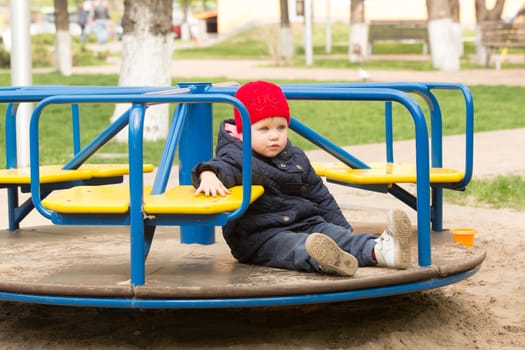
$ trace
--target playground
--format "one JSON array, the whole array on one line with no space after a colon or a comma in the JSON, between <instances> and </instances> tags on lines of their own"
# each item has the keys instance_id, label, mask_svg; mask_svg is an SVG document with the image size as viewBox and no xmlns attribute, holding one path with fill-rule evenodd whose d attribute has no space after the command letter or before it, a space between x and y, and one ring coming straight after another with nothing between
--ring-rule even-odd
<instances>
[{"instance_id":1,"label":"playground","mask_svg":"<svg viewBox=\"0 0 525 350\"><path fill-rule=\"evenodd\" d=\"M248 346L261 349L324 348L413 348L418 347L437 348L521 348L525 342L524 314L525 304L522 296L523 272L519 263L525 259L523 234L525 227L522 219L523 213L503 209L497 210L444 204L443 226L447 229L458 225L478 228L475 245L485 250L487 255L479 271L467 279L444 287L416 293L365 300L355 300L341 303L248 309L166 310L119 311L94 308L81 308L2 302L0 312L0 343L2 347L16 349L49 348L122 348L129 349L156 348L244 348ZM481 133L475 135L476 152L474 158L476 176L489 176L513 173L524 174L525 170L519 162L525 130L518 130ZM381 225L386 211L392 207L406 208L401 202L380 194L338 186L331 189L351 222ZM14 274L38 273L41 261L28 259L23 262L27 270L10 271ZM31 213L24 225L40 226L50 224L36 213ZM60 254L65 248L60 241L45 247L47 254L51 256ZM363 155L377 153L381 145L365 145L356 150ZM313 161L326 161L318 151L308 153ZM458 137L446 137L443 141L449 144L465 142ZM448 161L462 163L453 153L443 155ZM19 251L10 251L13 257L24 255L24 247ZM408 146L406 142L395 143L396 150ZM7 217L6 208L2 205L0 215ZM418 219L414 212L410 212L413 223ZM202 256L194 256L196 260L207 258L205 251ZM114 244L115 254L121 248L119 244ZM414 155L407 151L406 157L413 160ZM411 74L412 82L418 78Z\"/></svg>"}]
</instances>

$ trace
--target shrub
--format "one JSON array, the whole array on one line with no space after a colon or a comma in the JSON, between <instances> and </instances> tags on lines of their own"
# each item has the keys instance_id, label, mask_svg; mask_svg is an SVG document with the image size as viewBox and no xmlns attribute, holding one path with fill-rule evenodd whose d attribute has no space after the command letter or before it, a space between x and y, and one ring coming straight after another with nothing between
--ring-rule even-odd
<instances>
[{"instance_id":1,"label":"shrub","mask_svg":"<svg viewBox=\"0 0 525 350\"><path fill-rule=\"evenodd\" d=\"M9 68L10 66L10 54L4 49L3 45L1 46L0 47L0 68Z\"/></svg>"}]
</instances>

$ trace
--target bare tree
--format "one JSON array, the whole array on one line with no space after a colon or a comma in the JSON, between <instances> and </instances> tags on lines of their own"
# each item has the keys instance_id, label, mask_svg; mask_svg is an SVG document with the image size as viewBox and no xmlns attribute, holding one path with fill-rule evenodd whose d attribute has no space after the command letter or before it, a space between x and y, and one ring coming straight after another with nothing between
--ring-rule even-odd
<instances>
[{"instance_id":1,"label":"bare tree","mask_svg":"<svg viewBox=\"0 0 525 350\"><path fill-rule=\"evenodd\" d=\"M429 39L431 50L431 57L433 67L443 70L450 71L459 70L460 66L461 44L462 46L461 28L457 25L457 21L454 20L454 9L456 8L456 15L459 14L459 3L455 0L426 0L426 2L429 18L428 26L429 32Z\"/></svg>"},{"instance_id":2,"label":"bare tree","mask_svg":"<svg viewBox=\"0 0 525 350\"><path fill-rule=\"evenodd\" d=\"M122 45L122 61L119 80L119 86L171 86L171 74L173 42L173 35L171 30L172 16L172 0L124 0L124 13L122 21L123 30ZM169 105L160 105L148 108L147 116L145 121L144 136L146 140L158 140L166 137L168 128L168 121ZM117 106L115 113L115 118L123 111L126 106ZM126 141L126 135L122 133L117 138L122 141Z\"/></svg>"},{"instance_id":3,"label":"bare tree","mask_svg":"<svg viewBox=\"0 0 525 350\"><path fill-rule=\"evenodd\" d=\"M497 0L492 9L488 9L486 4L486 0L476 0L475 3L476 27L475 32L476 59L476 63L481 65L485 65L489 53L487 48L482 45L481 36L481 23L488 21L499 21L501 18L503 10L505 4L505 0Z\"/></svg>"},{"instance_id":4,"label":"bare tree","mask_svg":"<svg viewBox=\"0 0 525 350\"><path fill-rule=\"evenodd\" d=\"M505 0L496 0L496 1L492 9L488 9L486 4L486 0L475 0L475 13L477 22L490 21L496 21L500 20L502 15L505 3Z\"/></svg>"},{"instance_id":5,"label":"bare tree","mask_svg":"<svg viewBox=\"0 0 525 350\"><path fill-rule=\"evenodd\" d=\"M67 6L67 0L54 0L55 16L55 26L56 30L55 39L55 66L60 73L65 76L70 76L72 73L72 60L71 39L69 31L69 18Z\"/></svg>"},{"instance_id":6,"label":"bare tree","mask_svg":"<svg viewBox=\"0 0 525 350\"><path fill-rule=\"evenodd\" d=\"M368 57L368 29L365 20L365 9L364 0L352 0L350 8L350 17L349 40L349 50L348 54L350 62L360 62L365 61Z\"/></svg>"},{"instance_id":7,"label":"bare tree","mask_svg":"<svg viewBox=\"0 0 525 350\"><path fill-rule=\"evenodd\" d=\"M288 0L280 0L280 57L286 62L291 62L293 58L294 54L294 50L293 35L291 28L289 16L288 5Z\"/></svg>"}]
</instances>

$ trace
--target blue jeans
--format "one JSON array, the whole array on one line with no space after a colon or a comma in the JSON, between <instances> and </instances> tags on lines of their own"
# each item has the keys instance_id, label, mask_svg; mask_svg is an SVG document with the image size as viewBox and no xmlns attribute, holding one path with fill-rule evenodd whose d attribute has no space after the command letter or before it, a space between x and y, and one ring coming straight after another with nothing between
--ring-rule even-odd
<instances>
[{"instance_id":1,"label":"blue jeans","mask_svg":"<svg viewBox=\"0 0 525 350\"><path fill-rule=\"evenodd\" d=\"M104 19L97 19L93 28L93 32L95 33L97 37L97 41L99 44L103 44L108 41L109 37L109 31L108 29L109 21Z\"/></svg>"},{"instance_id":2,"label":"blue jeans","mask_svg":"<svg viewBox=\"0 0 525 350\"><path fill-rule=\"evenodd\" d=\"M364 233L354 234L346 228L329 223L321 223L310 227L304 232L283 231L273 237L262 245L253 257L251 263L272 267L309 272L322 272L317 262L310 257L305 249L305 242L309 234L317 232L322 233L332 238L338 245L342 249L356 257L360 266L369 266L377 264L372 258L372 250L376 244L375 239L377 238L374 234Z\"/></svg>"}]
</instances>

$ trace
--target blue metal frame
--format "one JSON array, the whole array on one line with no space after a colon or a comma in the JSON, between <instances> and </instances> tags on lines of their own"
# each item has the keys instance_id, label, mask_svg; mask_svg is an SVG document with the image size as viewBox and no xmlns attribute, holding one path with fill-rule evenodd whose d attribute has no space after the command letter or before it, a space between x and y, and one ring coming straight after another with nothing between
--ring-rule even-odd
<instances>
[{"instance_id":1,"label":"blue metal frame","mask_svg":"<svg viewBox=\"0 0 525 350\"><path fill-rule=\"evenodd\" d=\"M145 218L142 210L143 196L143 132L145 112L149 104L178 103L169 134L169 138L162 155L154 185L154 193L164 193L177 144L181 163L179 180L182 185L191 181L191 169L196 162L209 159L212 151L211 103L229 103L240 111L243 123L249 123L248 112L242 103L233 97L237 87L219 87L206 83L185 83L180 85L183 89L164 88L80 87L44 86L40 87L0 88L0 102L39 102L33 112L30 124L31 193L35 207L40 214L57 224L130 225L130 286L140 286L145 284L145 263L156 225L179 225L189 227L189 242L209 243L210 229L240 216L247 209L251 195L251 136L249 127L243 134L243 201L239 209L231 213L208 215L159 215L154 218ZM38 128L41 112L51 104L72 104L74 118L78 118L78 104L95 103L131 103L132 107L116 120L94 140L81 150L79 143L74 145L75 155L63 168L74 169L78 167L121 130L128 125L128 150L130 169L129 182L131 202L129 213L120 215L58 214L44 208L41 200L47 193L39 182L39 137ZM361 100L385 102L387 159L393 159L391 128L390 124L392 102L398 103L408 111L413 119L416 138L417 201L413 204L417 212L418 240L418 264L424 268L432 264L431 253L430 228L436 219L441 223L441 217L431 217L440 213L441 192L433 192L431 206L429 173L430 163L427 124L422 109L409 93L419 94L427 103L431 112L432 136L432 166L442 166L441 112L437 100L430 89L458 89L464 93L467 109L465 178L460 185L465 186L472 175L473 129L473 110L471 94L467 88L459 84L421 83L371 83L367 84L308 84L282 87L289 100ZM478 267L471 270L441 278L398 285L341 292L270 297L211 299L158 299L73 297L33 295L13 293L0 293L0 299L61 305L139 308L196 308L269 306L307 304L353 300L414 292L442 286L467 278L477 271ZM292 117L290 128L352 167L367 168L366 164ZM8 164L16 163L16 149L8 148ZM13 119L14 107L8 109L8 119ZM195 140L199 140L198 149L188 145ZM12 144L14 135L10 135L8 144ZM394 193L401 198L404 193ZM431 213L432 205L438 206ZM204 129L207 137L201 136Z\"/></svg>"},{"instance_id":2,"label":"blue metal frame","mask_svg":"<svg viewBox=\"0 0 525 350\"><path fill-rule=\"evenodd\" d=\"M16 114L19 103L26 102L37 102L47 97L53 96L57 94L66 94L85 95L96 94L149 93L174 90L172 87L161 88L159 87L152 88L138 87L120 87L68 86L48 85L50 86L40 86L8 87L0 88L0 103L7 103L5 131L6 139L6 164L8 169L17 168ZM18 188L26 189L26 186L12 185L6 185L8 196L8 231L14 231L19 228L21 222L34 208L31 198L27 200L23 203L19 204ZM73 150L74 154L80 153L80 135L79 112L77 105L72 104L72 120ZM87 146L94 151L90 154L84 154L78 158L76 157L69 163L64 166L64 169L75 169L92 154L98 150L91 145ZM43 199L52 189L57 189L67 187L66 183L48 184L42 190ZM112 183L122 180L118 178L108 179L106 183ZM78 182L70 182L68 186L78 185ZM108 135L107 141L117 133L120 129L110 136ZM85 181L86 184L91 182Z\"/></svg>"},{"instance_id":3,"label":"blue metal frame","mask_svg":"<svg viewBox=\"0 0 525 350\"><path fill-rule=\"evenodd\" d=\"M126 95L52 96L44 99L35 107L30 123L30 135L31 193L35 207L40 214L57 224L74 223L78 224L80 219L83 224L99 224L103 219L105 224L121 225L125 223L130 224L131 254L130 260L131 280L131 285L143 285L145 281L145 263L150 237L145 236L145 225L152 226L162 223L174 225L181 224L178 215L157 215L160 219L145 219L142 211L143 195L143 128L146 103L182 103L193 104L218 102L231 104L240 111L243 122L249 124L248 112L242 103L233 97L222 94L182 93L177 95L130 94ZM42 204L41 198L39 162L39 136L38 127L41 114L45 107L53 104L76 103L132 103L128 121L130 177L130 205L129 216L117 215L96 216L60 214L46 209ZM251 129L246 129L243 134L243 198L240 208L230 213L225 213L221 216L212 215L208 216L202 215L193 215L193 221L209 222L210 226L219 225L239 217L248 208L251 196ZM198 143L197 148L202 145L201 139L195 139ZM191 118L185 124L200 120ZM99 146L98 137L92 144ZM195 128L202 128L203 124L195 124ZM121 124L122 120L117 120L117 124ZM106 138L105 132L100 138ZM185 221L188 216L182 216Z\"/></svg>"},{"instance_id":4,"label":"blue metal frame","mask_svg":"<svg viewBox=\"0 0 525 350\"><path fill-rule=\"evenodd\" d=\"M180 136L179 177L179 183L182 185L192 185L191 171L194 165L200 162L207 161L213 157L213 138L212 107L210 103L200 103L187 105L188 113L191 117L191 120L183 126L183 131ZM215 228L212 226L196 225L182 225L180 228L182 243L189 243L211 244L215 242ZM179 83L180 88L189 88L192 93L204 93L211 87L211 83ZM199 146L195 148L196 140L199 140Z\"/></svg>"},{"instance_id":5,"label":"blue metal frame","mask_svg":"<svg viewBox=\"0 0 525 350\"><path fill-rule=\"evenodd\" d=\"M6 165L7 169L12 169L17 168L17 147L16 116L19 103L9 103L6 110L5 126L6 156ZM18 185L7 185L8 197L8 227L9 231L13 231L19 228L20 223L34 208L30 199L25 201L22 205L19 204ZM80 130L78 106L72 105L73 152L76 153L80 150ZM57 188L62 186L64 184L59 184ZM47 194L50 191L43 191ZM48 184L46 187L50 187Z\"/></svg>"},{"instance_id":6,"label":"blue metal frame","mask_svg":"<svg viewBox=\"0 0 525 350\"><path fill-rule=\"evenodd\" d=\"M289 99L328 100L360 100L395 101L405 106L414 119L416 137L417 191L418 224L420 235L418 242L419 246L419 263L422 267L431 265L430 242L430 217L428 206L430 200L429 185L428 136L424 115L421 109L414 99L404 92L392 89L344 88L328 88L302 87L285 89L285 93ZM41 206L39 181L38 124L41 111L47 104L62 103L105 102L161 103L166 102L185 102L184 98L194 102L208 102L212 92L206 92L200 95L194 93L174 95L101 95L79 96L56 96L48 97L38 104L34 111L30 127L31 151L31 175L34 180L31 187L32 196L36 206L40 213L54 222L69 222L63 217L58 219L56 213L51 213ZM142 146L142 126L138 121L143 120L142 112L135 115L129 115L130 121L130 182L132 183L138 168L142 166L142 155L139 162L132 159L141 152L133 149L135 140L139 140ZM92 142L93 147L86 147L86 153L90 154L108 139L108 135L104 133ZM142 231L144 222L141 215L131 209L130 223L133 228L139 226L138 222L133 221L135 217L140 218ZM112 134L125 125L125 116L115 122L118 127L108 134ZM340 147L332 144L330 148L339 150L341 161L347 161L347 157ZM318 135L301 130L302 135L311 140L318 138ZM133 188L142 188L142 171L139 179ZM84 156L81 151L73 160L82 162ZM211 88L207 91L221 90L234 91L230 88ZM142 277L136 277L137 284L141 284L143 279L142 274L138 274ZM298 122L292 122L291 129L297 128ZM121 217L117 222L121 224ZM111 218L106 218L109 223ZM323 143L328 144L326 139Z\"/></svg>"},{"instance_id":7,"label":"blue metal frame","mask_svg":"<svg viewBox=\"0 0 525 350\"><path fill-rule=\"evenodd\" d=\"M167 136L165 146L161 157L152 189L151 194L155 195L163 193L166 189L173 162L175 157L176 149L179 143L184 124L188 114L188 104L179 104L176 108L169 132Z\"/></svg>"},{"instance_id":8,"label":"blue metal frame","mask_svg":"<svg viewBox=\"0 0 525 350\"><path fill-rule=\"evenodd\" d=\"M430 242L430 216L428 203L430 202L429 187L428 135L423 111L413 98L401 91L390 89L374 89L354 88L350 89L332 88L316 89L312 87L284 90L289 99L327 100L355 100L395 101L405 106L414 119L416 137L417 191L418 226L420 234L418 241L419 263L422 267L431 265ZM58 214L50 212L41 206L39 181L38 122L41 111L46 105L54 103L111 102L131 102L135 103L168 102L184 102L184 94L174 95L121 95L61 96L48 97L36 106L30 125L31 153L31 175L33 179L31 189L33 201L41 214L55 222L63 222L62 219L53 218ZM133 124L131 120L143 120L143 118L130 115L130 182L133 183L134 173L133 167L142 167L142 156L140 162L131 160L140 152L131 149L134 140L139 140L142 146L142 132L140 124ZM142 216L131 210L130 217L132 228L140 225L133 221L135 217L140 218L142 232L143 224ZM142 284L143 274L139 273L140 277L132 278L138 284ZM134 188L143 188L141 180L135 184ZM197 100L197 94L189 94L187 98L191 101L191 97ZM213 96L209 94L203 94L200 101L205 101L206 96ZM291 124L292 129L297 124ZM315 139L315 135L308 139ZM334 145L334 148L341 148Z\"/></svg>"},{"instance_id":9,"label":"blue metal frame","mask_svg":"<svg viewBox=\"0 0 525 350\"><path fill-rule=\"evenodd\" d=\"M461 190L465 188L471 180L473 169L474 110L472 94L468 88L461 84L450 83L412 82L394 82L390 83L345 83L323 84L306 84L306 86L321 88L347 88L351 87L362 88L390 88L417 94L426 102L430 112L431 134L431 167L443 167L442 150L442 116L440 107L437 99L431 90L457 90L462 93L465 101L465 148L465 167L463 180L456 184L433 184L431 188L432 192L431 207L431 224L434 231L439 232L443 230L443 196L442 192L444 187ZM392 113L391 104L388 100L385 105L386 151L386 162L393 162L393 140L391 122ZM387 189L390 193L417 211L417 198L398 186L394 185ZM354 166L354 168L368 168L360 166ZM296 85L289 85L290 88L296 88ZM289 86L283 85L285 90Z\"/></svg>"},{"instance_id":10,"label":"blue metal frame","mask_svg":"<svg viewBox=\"0 0 525 350\"><path fill-rule=\"evenodd\" d=\"M473 164L473 149L474 117L473 100L470 90L462 84L446 83L430 83L395 82L391 83L325 83L294 85L281 85L288 99L297 99L293 92L300 95L309 89L329 91L336 89L367 89L374 91L381 89L392 89L417 94L427 103L430 113L432 151L431 156L431 163L433 167L442 167L442 116L440 107L437 99L431 90L435 89L452 90L458 90L463 94L466 110L465 117L466 121L465 140L466 145L464 179L453 188L462 189L468 184L472 176ZM427 226L421 226L421 222L428 216L433 230L438 232L443 230L443 213L442 185L429 185L432 191L429 207L421 206L422 201L427 202L426 196L420 198L420 191L414 196L396 184L387 189L393 195L418 212L418 227L424 227L425 231ZM312 131L306 126L296 122L291 123L291 128L299 132L302 136L323 149L344 163L354 168L369 168L368 165L320 135ZM386 108L385 123L386 133L387 160L393 160L393 137L391 133L391 108L391 101L385 99ZM416 151L422 156L422 144L417 139L417 128L416 130ZM212 91L226 91L233 94L235 89L231 88L213 88ZM423 170L417 166L417 178L421 176ZM424 267L426 262L431 263L424 257ZM429 215L425 212L429 210Z\"/></svg>"}]
</instances>

